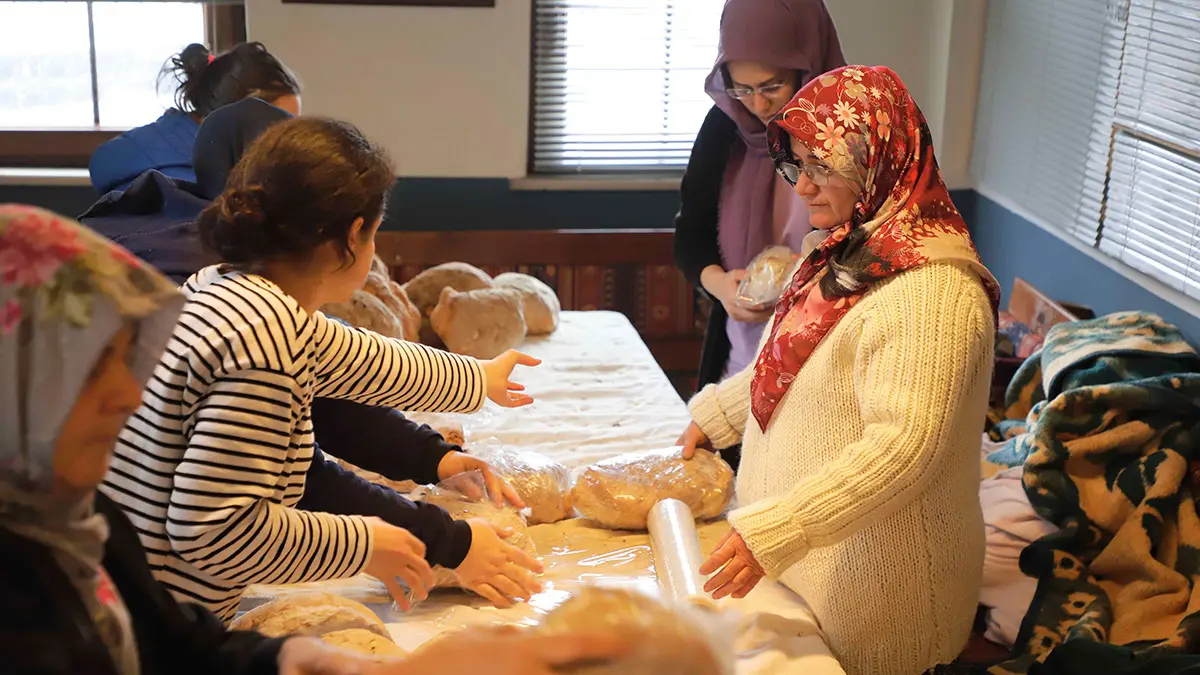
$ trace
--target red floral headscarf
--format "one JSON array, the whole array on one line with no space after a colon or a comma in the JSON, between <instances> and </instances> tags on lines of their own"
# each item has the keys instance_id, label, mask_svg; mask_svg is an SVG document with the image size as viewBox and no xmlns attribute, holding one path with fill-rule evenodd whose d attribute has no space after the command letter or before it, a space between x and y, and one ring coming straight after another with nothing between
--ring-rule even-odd
<instances>
[{"instance_id":1,"label":"red floral headscarf","mask_svg":"<svg viewBox=\"0 0 1200 675\"><path fill-rule=\"evenodd\" d=\"M805 260L777 305L769 337L755 364L750 409L763 431L796 375L824 337L873 285L901 272L935 261L958 261L976 270L996 309L999 302L999 286L980 261L963 220L953 204L939 172L925 118L898 76L888 68L851 66L829 72L806 84L768 127L769 143L776 162L793 160L784 133L860 191L851 220L831 231L826 241Z\"/></svg>"}]
</instances>

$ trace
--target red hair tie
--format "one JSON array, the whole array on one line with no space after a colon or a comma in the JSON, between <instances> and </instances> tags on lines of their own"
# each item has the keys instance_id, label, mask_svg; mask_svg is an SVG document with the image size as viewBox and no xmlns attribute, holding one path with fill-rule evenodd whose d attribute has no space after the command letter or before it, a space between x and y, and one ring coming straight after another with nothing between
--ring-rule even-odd
<instances>
[{"instance_id":1,"label":"red hair tie","mask_svg":"<svg viewBox=\"0 0 1200 675\"><path fill-rule=\"evenodd\" d=\"M210 64L214 61L214 55L210 54L209 54L207 58L207 63Z\"/></svg>"}]
</instances>

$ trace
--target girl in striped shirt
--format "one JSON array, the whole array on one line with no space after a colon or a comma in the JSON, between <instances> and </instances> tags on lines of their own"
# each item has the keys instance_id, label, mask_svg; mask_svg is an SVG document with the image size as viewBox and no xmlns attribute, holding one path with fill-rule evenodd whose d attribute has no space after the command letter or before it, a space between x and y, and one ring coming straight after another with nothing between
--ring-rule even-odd
<instances>
[{"instance_id":1,"label":"girl in striped shirt","mask_svg":"<svg viewBox=\"0 0 1200 675\"><path fill-rule=\"evenodd\" d=\"M316 308L347 299L365 280L394 171L386 156L352 126L331 120L302 118L276 124L259 137L230 175L225 192L199 217L202 240L228 264L201 269L184 287L188 300L171 339L145 391L141 405L122 431L103 491L126 511L140 534L156 576L179 598L202 604L226 619L233 617L245 586L329 580L366 572L383 580L400 604L405 602L397 577L423 599L433 580L422 543L407 531L369 517L307 512L293 508L302 496L314 446L310 409L314 395L423 411L474 412L488 399L508 407L532 402L509 377L515 365L537 365L537 360L512 351L492 361L479 361L347 327L325 318ZM540 564L487 532L497 543L466 559L457 571L464 584L484 594L526 597L538 587L528 570L540 570ZM473 534L487 529L473 523Z\"/></svg>"}]
</instances>

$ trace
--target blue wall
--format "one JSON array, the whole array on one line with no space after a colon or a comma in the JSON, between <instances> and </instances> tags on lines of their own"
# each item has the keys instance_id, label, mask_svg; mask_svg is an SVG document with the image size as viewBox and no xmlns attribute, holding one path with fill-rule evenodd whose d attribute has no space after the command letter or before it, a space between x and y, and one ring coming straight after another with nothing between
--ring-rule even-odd
<instances>
[{"instance_id":1,"label":"blue wall","mask_svg":"<svg viewBox=\"0 0 1200 675\"><path fill-rule=\"evenodd\" d=\"M1067 301L1091 307L1098 315L1127 310L1151 311L1178 326L1193 345L1200 345L1200 318L1163 299L1064 242L1035 224L1012 212L988 198L972 190L953 193L954 200L970 226L974 240L984 262L1003 285L1006 302L1014 277L1021 277L1056 300Z\"/></svg>"},{"instance_id":2,"label":"blue wall","mask_svg":"<svg viewBox=\"0 0 1200 675\"><path fill-rule=\"evenodd\" d=\"M678 192L659 190L614 192L604 191L513 191L507 179L453 179L401 178L391 194L388 215L383 227L388 230L604 229L671 228L678 203ZM0 202L18 202L34 204L72 217L81 214L98 196L87 186L49 187L0 186Z\"/></svg>"}]
</instances>

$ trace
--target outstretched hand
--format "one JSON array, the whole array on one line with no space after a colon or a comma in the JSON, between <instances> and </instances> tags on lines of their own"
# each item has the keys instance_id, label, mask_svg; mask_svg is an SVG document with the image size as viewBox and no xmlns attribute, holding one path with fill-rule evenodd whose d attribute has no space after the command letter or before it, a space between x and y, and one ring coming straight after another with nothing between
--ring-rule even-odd
<instances>
[{"instance_id":1,"label":"outstretched hand","mask_svg":"<svg viewBox=\"0 0 1200 675\"><path fill-rule=\"evenodd\" d=\"M530 396L519 392L524 392L524 386L509 379L516 365L531 367L539 365L541 361L533 357L514 350L509 350L495 359L480 361L487 379L487 397L499 406L512 408L525 406L531 404L534 399Z\"/></svg>"}]
</instances>

